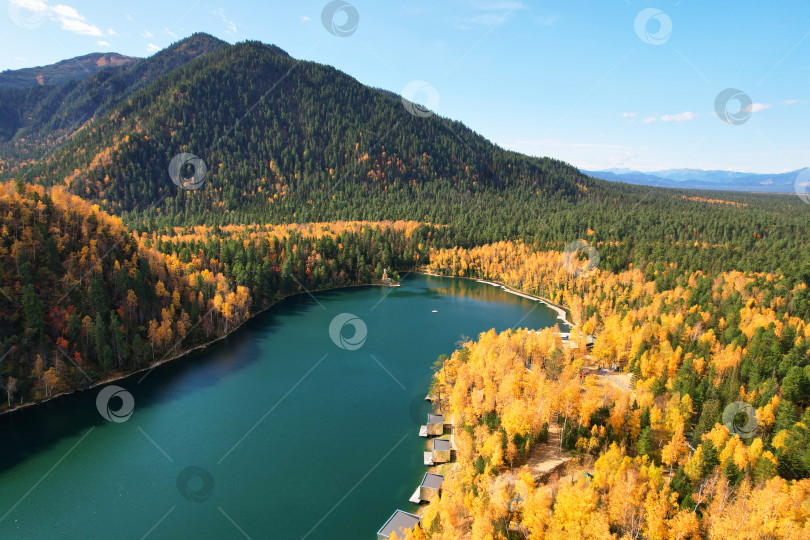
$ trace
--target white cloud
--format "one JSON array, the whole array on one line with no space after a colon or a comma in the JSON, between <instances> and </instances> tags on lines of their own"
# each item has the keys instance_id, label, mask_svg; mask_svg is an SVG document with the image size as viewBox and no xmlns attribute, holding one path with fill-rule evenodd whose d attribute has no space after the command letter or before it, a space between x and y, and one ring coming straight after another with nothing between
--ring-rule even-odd
<instances>
[{"instance_id":1,"label":"white cloud","mask_svg":"<svg viewBox=\"0 0 810 540\"><path fill-rule=\"evenodd\" d=\"M110 36L117 36L119 35L114 29L110 28L107 29L107 34Z\"/></svg>"},{"instance_id":2,"label":"white cloud","mask_svg":"<svg viewBox=\"0 0 810 540\"><path fill-rule=\"evenodd\" d=\"M661 116L660 120L663 122L679 122L690 121L700 116L692 112L687 111L685 112L673 115L667 115Z\"/></svg>"},{"instance_id":3,"label":"white cloud","mask_svg":"<svg viewBox=\"0 0 810 540\"><path fill-rule=\"evenodd\" d=\"M98 37L104 36L99 28L94 25L85 22L81 20L68 18L64 18L60 20L62 30L63 29L74 33Z\"/></svg>"},{"instance_id":4,"label":"white cloud","mask_svg":"<svg viewBox=\"0 0 810 540\"><path fill-rule=\"evenodd\" d=\"M641 123L666 122L675 122L680 123L690 121L707 115L688 111L680 113L646 117L640 120ZM763 111L772 107L771 104L754 103L746 108L744 112L754 113ZM632 118L636 113L623 113L619 116ZM782 103L788 105L800 102L796 100L789 100Z\"/></svg>"},{"instance_id":5,"label":"white cloud","mask_svg":"<svg viewBox=\"0 0 810 540\"><path fill-rule=\"evenodd\" d=\"M769 104L754 103L744 108L746 109L744 111L753 113L760 112L765 110L771 108L771 105Z\"/></svg>"},{"instance_id":6,"label":"white cloud","mask_svg":"<svg viewBox=\"0 0 810 540\"><path fill-rule=\"evenodd\" d=\"M140 33L140 37L146 39L148 39L154 37L154 34L151 32L147 30L144 30L144 31Z\"/></svg>"},{"instance_id":7,"label":"white cloud","mask_svg":"<svg viewBox=\"0 0 810 540\"><path fill-rule=\"evenodd\" d=\"M61 29L79 34L99 37L103 37L103 32L96 26L87 22L85 18L80 14L76 8L63 4L57 4L52 6L43 0L9 0L10 5L29 11L41 14L44 18L46 14L50 19L60 23Z\"/></svg>"},{"instance_id":8,"label":"white cloud","mask_svg":"<svg viewBox=\"0 0 810 540\"><path fill-rule=\"evenodd\" d=\"M58 4L52 8L52 12L55 16L59 17L63 17L72 19L85 20L78 12L75 8L62 4Z\"/></svg>"},{"instance_id":9,"label":"white cloud","mask_svg":"<svg viewBox=\"0 0 810 540\"><path fill-rule=\"evenodd\" d=\"M232 34L237 32L237 28L235 24L232 20L227 19L224 13L224 8L220 8L212 13L218 15L226 26L226 34Z\"/></svg>"},{"instance_id":10,"label":"white cloud","mask_svg":"<svg viewBox=\"0 0 810 540\"><path fill-rule=\"evenodd\" d=\"M126 19L130 21L134 21L133 17L129 14L126 14Z\"/></svg>"},{"instance_id":11,"label":"white cloud","mask_svg":"<svg viewBox=\"0 0 810 540\"><path fill-rule=\"evenodd\" d=\"M624 112L620 114L621 117L626 118L634 118L638 115L634 112Z\"/></svg>"},{"instance_id":12,"label":"white cloud","mask_svg":"<svg viewBox=\"0 0 810 540\"><path fill-rule=\"evenodd\" d=\"M62 29L75 33L97 37L101 37L105 34L96 26L87 22L85 18L73 7L62 4L57 4L51 8L51 17L60 22Z\"/></svg>"},{"instance_id":13,"label":"white cloud","mask_svg":"<svg viewBox=\"0 0 810 540\"><path fill-rule=\"evenodd\" d=\"M662 122L678 122L678 123L692 120L700 117L699 114L688 111L682 113L667 115L663 115L659 117L651 116L645 118L640 121L643 123L651 123L659 121Z\"/></svg>"},{"instance_id":14,"label":"white cloud","mask_svg":"<svg viewBox=\"0 0 810 540\"><path fill-rule=\"evenodd\" d=\"M9 3L17 6L23 9L39 13L46 12L50 9L46 2L39 0L10 0Z\"/></svg>"},{"instance_id":15,"label":"white cloud","mask_svg":"<svg viewBox=\"0 0 810 540\"><path fill-rule=\"evenodd\" d=\"M94 43L99 46L110 47L111 45L109 42L101 40L99 40Z\"/></svg>"},{"instance_id":16,"label":"white cloud","mask_svg":"<svg viewBox=\"0 0 810 540\"><path fill-rule=\"evenodd\" d=\"M154 53L160 50L160 47L152 43L149 43L147 46L147 51L151 53Z\"/></svg>"},{"instance_id":17,"label":"white cloud","mask_svg":"<svg viewBox=\"0 0 810 540\"><path fill-rule=\"evenodd\" d=\"M311 18L307 16L301 16L300 18L302 22L310 22L311 20Z\"/></svg>"},{"instance_id":18,"label":"white cloud","mask_svg":"<svg viewBox=\"0 0 810 540\"><path fill-rule=\"evenodd\" d=\"M165 33L170 36L171 36L176 39L179 37L168 28L164 28L164 33Z\"/></svg>"}]
</instances>

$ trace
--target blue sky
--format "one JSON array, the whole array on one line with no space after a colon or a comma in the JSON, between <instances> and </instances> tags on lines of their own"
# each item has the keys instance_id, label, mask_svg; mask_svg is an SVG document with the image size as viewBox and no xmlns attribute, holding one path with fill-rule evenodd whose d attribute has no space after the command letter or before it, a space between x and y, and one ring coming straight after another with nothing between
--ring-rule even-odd
<instances>
[{"instance_id":1,"label":"blue sky","mask_svg":"<svg viewBox=\"0 0 810 540\"><path fill-rule=\"evenodd\" d=\"M330 28L344 28L355 12L360 22L341 36L330 33L321 20L326 1L173 2L148 0L114 2L89 2L74 0L7 0L7 13L0 12L0 70L48 64L62 59L100 50L144 57L196 31L205 31L232 43L250 39L276 44L295 57L330 64L369 85L401 93L406 88L429 87L412 96L415 101L429 101L438 114L460 120L501 146L530 154L553 156L585 169L628 168L650 171L671 168L727 169L754 172L781 172L810 166L810 1L784 0L777 3L742 2L599 0L588 1L468 0L351 1L335 12ZM742 93L719 109L733 116L725 123L716 115L716 96L730 87Z\"/></svg>"}]
</instances>

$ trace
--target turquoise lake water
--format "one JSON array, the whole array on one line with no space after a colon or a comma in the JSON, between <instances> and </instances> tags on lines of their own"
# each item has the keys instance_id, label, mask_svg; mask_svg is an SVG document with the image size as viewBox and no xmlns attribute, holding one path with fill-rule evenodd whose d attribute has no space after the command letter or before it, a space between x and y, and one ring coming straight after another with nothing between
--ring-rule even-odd
<instances>
[{"instance_id":1,"label":"turquoise lake water","mask_svg":"<svg viewBox=\"0 0 810 540\"><path fill-rule=\"evenodd\" d=\"M450 354L461 335L472 337L491 328L501 331L515 326L539 329L556 324L556 314L544 305L478 282L411 274L399 288L352 288L291 297L250 321L224 341L151 371L113 383L133 396L134 408L128 420L118 423L104 419L97 408L98 387L0 418L0 516L0 538L305 538L371 539L395 509L417 510L408 500L424 474L423 458L424 440L418 437L418 428L430 406L425 400L433 363L440 354ZM330 323L343 313L356 316L340 330L330 338ZM114 412L123 403L118 396L108 402Z\"/></svg>"}]
</instances>

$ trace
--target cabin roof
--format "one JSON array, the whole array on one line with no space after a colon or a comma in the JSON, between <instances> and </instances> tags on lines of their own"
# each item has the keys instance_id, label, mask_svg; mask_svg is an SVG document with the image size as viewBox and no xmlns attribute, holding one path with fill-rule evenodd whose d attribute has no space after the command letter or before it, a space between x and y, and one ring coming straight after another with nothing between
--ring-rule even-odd
<instances>
[{"instance_id":1,"label":"cabin roof","mask_svg":"<svg viewBox=\"0 0 810 540\"><path fill-rule=\"evenodd\" d=\"M436 474L432 473L426 473L423 478L420 487L424 487L434 489L440 489L442 485L443 481L443 475Z\"/></svg>"},{"instance_id":2,"label":"cabin roof","mask_svg":"<svg viewBox=\"0 0 810 540\"><path fill-rule=\"evenodd\" d=\"M449 439L433 439L433 450L452 450L451 444Z\"/></svg>"},{"instance_id":3,"label":"cabin roof","mask_svg":"<svg viewBox=\"0 0 810 540\"><path fill-rule=\"evenodd\" d=\"M390 537L393 532L397 532L398 536L403 537L406 530L414 528L420 521L420 517L401 510L396 510L386 523L381 528L377 533L385 537Z\"/></svg>"},{"instance_id":4,"label":"cabin roof","mask_svg":"<svg viewBox=\"0 0 810 540\"><path fill-rule=\"evenodd\" d=\"M443 415L432 414L430 413L427 415L428 419L428 424L442 424L444 423L444 419Z\"/></svg>"}]
</instances>

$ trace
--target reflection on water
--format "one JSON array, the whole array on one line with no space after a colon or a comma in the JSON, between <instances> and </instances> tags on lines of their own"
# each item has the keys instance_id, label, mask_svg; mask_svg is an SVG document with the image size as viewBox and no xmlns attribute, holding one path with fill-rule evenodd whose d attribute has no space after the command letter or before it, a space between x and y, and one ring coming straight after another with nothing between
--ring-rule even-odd
<instances>
[{"instance_id":1,"label":"reflection on water","mask_svg":"<svg viewBox=\"0 0 810 540\"><path fill-rule=\"evenodd\" d=\"M0 418L0 507L6 510L21 501L0 525L0 537L102 537L101 531L127 531L123 536L142 537L170 508L175 508L149 538L224 538L239 533L217 508L224 508L252 538L300 538L317 524L311 538L370 538L396 508L415 511L408 499L424 472L418 428L431 406L425 400L435 359L442 354L451 354L460 335L474 336L489 329L504 330L518 323L535 329L555 324L555 314L537 303L475 281L410 274L399 288L353 288L291 297L251 320L229 337L201 351L158 367L139 385L140 373L115 383L133 394L136 409L127 423L105 423L94 406L98 388L68 396ZM352 313L368 324L368 339L358 351L339 350L328 335L330 321L340 313ZM210 500L195 504L177 490L178 473L188 466L202 466L216 478ZM225 461L216 461L243 439ZM318 523L340 501L338 509Z\"/></svg>"},{"instance_id":2,"label":"reflection on water","mask_svg":"<svg viewBox=\"0 0 810 540\"><path fill-rule=\"evenodd\" d=\"M430 290L437 294L453 296L461 296L472 299L487 302L495 302L503 300L503 294L511 294L499 287L483 284L467 279L454 279L449 284L434 288ZM513 296L533 305L533 301L514 295Z\"/></svg>"}]
</instances>

